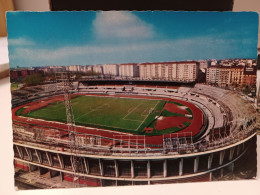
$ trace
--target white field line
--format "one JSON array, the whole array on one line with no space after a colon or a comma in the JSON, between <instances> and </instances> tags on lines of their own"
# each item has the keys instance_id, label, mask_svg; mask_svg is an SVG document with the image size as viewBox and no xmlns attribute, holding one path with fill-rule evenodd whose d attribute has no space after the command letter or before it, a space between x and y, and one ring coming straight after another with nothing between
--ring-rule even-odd
<instances>
[{"instance_id":1,"label":"white field line","mask_svg":"<svg viewBox=\"0 0 260 195\"><path fill-rule=\"evenodd\" d=\"M104 125L96 123L91 123L87 122L86 125L90 124L93 125L98 125L102 126L102 128L110 127L115 128L123 129L137 131L134 129L127 128L127 129L122 127L118 127L114 126ZM108 129L107 131L109 131ZM113 132L112 130L111 132Z\"/></svg>"},{"instance_id":2,"label":"white field line","mask_svg":"<svg viewBox=\"0 0 260 195\"><path fill-rule=\"evenodd\" d=\"M144 103L142 103L138 105L133 108L134 109L130 108L129 110L132 110L126 114L122 119L124 120L128 120L129 119L124 119L129 115L141 105ZM141 122L140 119L139 121Z\"/></svg>"},{"instance_id":3,"label":"white field line","mask_svg":"<svg viewBox=\"0 0 260 195\"><path fill-rule=\"evenodd\" d=\"M133 111L131 110L135 108L132 107L128 109L128 113L131 112Z\"/></svg>"},{"instance_id":4,"label":"white field line","mask_svg":"<svg viewBox=\"0 0 260 195\"><path fill-rule=\"evenodd\" d=\"M139 126L138 125L137 129L132 129L128 128L128 130L131 130L136 131L141 125L149 115L151 113L148 113L143 121L138 120L138 121L137 120L125 119L124 119L125 117L122 119L127 120L134 121L141 122ZM105 128L105 127L120 128L120 129L123 127L119 127L113 126L105 125L94 123L87 122L86 124L96 125L100 125ZM156 105L152 108L150 109L154 110L157 105L160 101L157 100L157 101ZM142 104L144 103L142 103L140 104L134 108L131 112L136 109L136 108ZM127 116L129 114L128 112ZM101 105L102 106L105 104ZM95 110L97 110L96 108ZM91 110L90 112L92 112Z\"/></svg>"},{"instance_id":5,"label":"white field line","mask_svg":"<svg viewBox=\"0 0 260 195\"><path fill-rule=\"evenodd\" d=\"M124 120L128 120L132 121L141 122L137 129L132 129L128 128L128 130L131 130L136 131L143 123L149 115L155 108L160 101L158 99L156 104L153 108L149 109L151 110L142 121L140 120L124 119L126 116L130 114L129 112L123 119ZM73 120L75 120L75 121L84 116L92 112L96 111L106 105L110 106L109 105L109 103L110 101L107 102L95 108L88 112L83 115L80 116ZM100 124L92 123L87 122L86 125L89 124L96 125L100 125L105 128L106 127L118 128L122 128L123 127L118 127L114 126L104 125ZM132 112L143 103L142 103L137 106L132 109L134 110L128 109ZM56 123L65 124L61 122L52 121L51 122ZM140 99L144 100L142 98L130 98L132 99ZM146 99L145 100L150 100L155 101L157 100L151 99ZM36 119L39 120L45 121L47 120L41 119ZM115 100L117 97L115 98L113 98L111 102ZM120 98L128 98L130 97L118 97ZM113 132L115 131L106 130L105 131ZM85 95L88 96L93 96L91 95ZM98 128L94 128L92 129L96 129ZM35 121L35 118L31 118L34 119ZM105 96L104 98L106 98ZM48 122L50 122L49 120ZM76 124L75 126L77 126ZM80 126L79 124L78 126ZM89 126L88 128L90 128Z\"/></svg>"},{"instance_id":6,"label":"white field line","mask_svg":"<svg viewBox=\"0 0 260 195\"><path fill-rule=\"evenodd\" d=\"M146 114L144 114L148 111L146 110L151 110L151 107L150 109L148 108L147 108L142 112L141 116L144 116L145 118Z\"/></svg>"},{"instance_id":7,"label":"white field line","mask_svg":"<svg viewBox=\"0 0 260 195\"><path fill-rule=\"evenodd\" d=\"M138 120L130 119L122 119L124 120L137 122L142 122L142 120Z\"/></svg>"},{"instance_id":8,"label":"white field line","mask_svg":"<svg viewBox=\"0 0 260 195\"><path fill-rule=\"evenodd\" d=\"M93 109L89 108L92 109L88 112L80 116L73 120L75 120L75 121L82 117L87 115L92 112L94 112L101 109L102 107L107 106L109 107L110 105L107 103L105 103Z\"/></svg>"},{"instance_id":9,"label":"white field line","mask_svg":"<svg viewBox=\"0 0 260 195\"><path fill-rule=\"evenodd\" d=\"M160 101L157 101L156 105L153 107L151 112L147 114L147 115L143 121L141 123L135 130L137 131L139 128L144 122L150 114L155 108L158 104Z\"/></svg>"},{"instance_id":10,"label":"white field line","mask_svg":"<svg viewBox=\"0 0 260 195\"><path fill-rule=\"evenodd\" d=\"M75 119L74 118L75 122L80 118L90 113L98 110L104 106L108 105L109 106L110 106L109 103L117 99L113 98L112 100L105 103L95 108L88 112L83 115L80 116ZM112 126L100 124L87 122L86 125L88 124L95 125L99 125L105 128L108 127L117 128L121 128L123 127ZM129 128L127 129L135 131L135 129L131 129ZM129 119L124 119L127 120L131 120ZM139 119L138 122L141 122ZM141 104L137 106L137 107L141 105ZM130 121L134 121L136 120L132 120Z\"/></svg>"},{"instance_id":11,"label":"white field line","mask_svg":"<svg viewBox=\"0 0 260 195\"><path fill-rule=\"evenodd\" d=\"M75 127L80 127L86 129L86 130L91 129L99 131L103 131L107 132L116 133L121 135L122 134L129 135L133 135L130 133L124 132L112 130L105 129L94 127L85 126L79 125L75 125ZM66 125L66 123L62 122L54 121L50 121L42 119L27 117L22 116L18 116L18 117L26 119L28 121L36 120L38 121L42 121L50 123L59 124ZM130 129L128 130L133 130L134 132L134 129ZM113 127L115 128L120 128L118 127ZM102 126L106 127L105 125ZM91 124L90 122L89 124ZM114 126L110 126L112 127Z\"/></svg>"},{"instance_id":12,"label":"white field line","mask_svg":"<svg viewBox=\"0 0 260 195\"><path fill-rule=\"evenodd\" d=\"M89 108L92 109L88 112L87 112L84 114L74 119L75 121L84 116L85 116L90 113L98 110L104 106L107 106L105 105L110 106L109 103L111 101L107 101L109 102L106 102L103 104L99 106L98 106L93 109Z\"/></svg>"},{"instance_id":13,"label":"white field line","mask_svg":"<svg viewBox=\"0 0 260 195\"><path fill-rule=\"evenodd\" d=\"M115 98L130 99L144 100L157 101L159 100L157 99L149 99L148 100L149 96L145 98L137 97L129 97L115 96L97 96L93 94L83 94L86 96L98 97L107 98Z\"/></svg>"}]
</instances>

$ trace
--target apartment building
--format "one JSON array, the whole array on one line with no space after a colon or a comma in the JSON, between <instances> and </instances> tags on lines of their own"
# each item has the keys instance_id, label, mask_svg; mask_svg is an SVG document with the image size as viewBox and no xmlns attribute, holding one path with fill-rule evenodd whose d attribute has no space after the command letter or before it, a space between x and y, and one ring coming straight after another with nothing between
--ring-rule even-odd
<instances>
[{"instance_id":1,"label":"apartment building","mask_svg":"<svg viewBox=\"0 0 260 195\"><path fill-rule=\"evenodd\" d=\"M140 63L139 66L139 70L140 78L143 79L159 79L164 80L185 81L195 81L197 78L199 66L199 63L194 61L189 61L185 62L166 62L146 63Z\"/></svg>"},{"instance_id":2,"label":"apartment building","mask_svg":"<svg viewBox=\"0 0 260 195\"><path fill-rule=\"evenodd\" d=\"M125 64L118 64L119 68L119 76L126 77L139 77L139 65L136 63L129 63Z\"/></svg>"},{"instance_id":3,"label":"apartment building","mask_svg":"<svg viewBox=\"0 0 260 195\"><path fill-rule=\"evenodd\" d=\"M256 66L249 67L239 66L225 67L227 66L215 66L207 69L206 75L206 79L207 83L214 84L216 84L221 87L230 86L241 86L239 87L246 86L252 86L256 84Z\"/></svg>"},{"instance_id":4,"label":"apartment building","mask_svg":"<svg viewBox=\"0 0 260 195\"><path fill-rule=\"evenodd\" d=\"M93 72L96 73L103 74L103 66L101 65L93 65L92 68Z\"/></svg>"},{"instance_id":5,"label":"apartment building","mask_svg":"<svg viewBox=\"0 0 260 195\"><path fill-rule=\"evenodd\" d=\"M214 66L210 67L209 67L206 72L206 79L207 83L215 84L218 83L219 73L219 68L218 68Z\"/></svg>"},{"instance_id":6,"label":"apartment building","mask_svg":"<svg viewBox=\"0 0 260 195\"><path fill-rule=\"evenodd\" d=\"M109 75L118 76L119 74L119 69L117 64L105 64L101 67L103 67L103 74L105 75Z\"/></svg>"}]
</instances>

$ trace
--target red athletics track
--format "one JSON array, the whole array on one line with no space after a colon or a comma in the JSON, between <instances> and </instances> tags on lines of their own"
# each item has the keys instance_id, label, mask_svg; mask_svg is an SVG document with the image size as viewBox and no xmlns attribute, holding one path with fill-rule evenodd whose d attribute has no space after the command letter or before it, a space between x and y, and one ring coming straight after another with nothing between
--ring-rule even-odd
<instances>
[{"instance_id":1,"label":"red athletics track","mask_svg":"<svg viewBox=\"0 0 260 195\"><path fill-rule=\"evenodd\" d=\"M186 122L192 122L192 120L188 120L190 119L188 117L178 116L168 116L170 117L165 117L162 119L156 121L155 125L155 129L159 131L170 128L174 127L185 128L185 126L183 126L183 123Z\"/></svg>"},{"instance_id":2,"label":"red athletics track","mask_svg":"<svg viewBox=\"0 0 260 195\"><path fill-rule=\"evenodd\" d=\"M163 138L170 137L174 137L193 136L197 135L201 130L204 124L204 119L202 111L198 107L191 103L184 101L175 99L158 97L132 96L113 95L93 94L74 94L71 96L82 95L104 96L115 97L126 97L133 98L165 100L167 101L171 100L182 104L191 109L193 116L192 123L186 128L176 133L167 134L163 136L146 136L145 143L148 145L163 145ZM39 126L46 130L46 128L50 128L59 129L63 132L68 129L67 124L63 123L41 120L31 118L27 121L26 117L15 116L15 112L21 108L27 106L33 106L36 110L37 108L36 104L46 101L55 100L60 101L63 96L56 96L44 99L22 105L12 109L12 118L14 123L20 124L25 123L34 126ZM97 129L81 126L76 126L75 129L78 132L90 134L103 137L103 139L107 141L114 142L110 139L113 139L116 134L118 139L119 137L118 135L126 135L125 141L128 142L128 135L134 135L129 133L120 133L119 131L115 131L102 129ZM139 144L143 144L143 141L140 137L140 141L138 140ZM168 106L167 103L166 103L165 107ZM121 138L124 139L124 136Z\"/></svg>"}]
</instances>

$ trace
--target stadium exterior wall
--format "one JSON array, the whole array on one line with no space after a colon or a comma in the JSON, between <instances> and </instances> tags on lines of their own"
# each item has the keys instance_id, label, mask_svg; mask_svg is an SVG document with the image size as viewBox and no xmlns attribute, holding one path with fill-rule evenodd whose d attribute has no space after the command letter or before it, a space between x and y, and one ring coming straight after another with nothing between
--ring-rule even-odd
<instances>
[{"instance_id":1,"label":"stadium exterior wall","mask_svg":"<svg viewBox=\"0 0 260 195\"><path fill-rule=\"evenodd\" d=\"M27 171L31 171L40 170L40 173L50 172L50 177L60 175L61 179L90 186L132 185L145 184L170 183L196 181L210 181L213 173L220 170L227 169L231 172L236 168L235 163L242 158L249 148L252 141L256 135L255 130L249 130L239 139L229 140L229 144L218 143L207 150L190 151L185 153L164 153L164 151L156 152L151 151L138 153L138 149L136 153L118 152L111 152L110 148L105 148L108 152L104 152L104 148L99 148L93 147L91 153L88 153L79 147L76 151L72 151L66 144L62 145L54 139L48 144L38 142L36 132L28 132L26 128L22 125L18 127L20 132L24 135L28 136L30 140L25 140L19 139L19 133L14 136L14 165ZM72 156L76 158L78 163L76 167L72 163ZM16 105L21 105L25 102L20 102ZM28 102L35 100L35 98L27 101ZM39 97L38 100L44 97Z\"/></svg>"}]
</instances>

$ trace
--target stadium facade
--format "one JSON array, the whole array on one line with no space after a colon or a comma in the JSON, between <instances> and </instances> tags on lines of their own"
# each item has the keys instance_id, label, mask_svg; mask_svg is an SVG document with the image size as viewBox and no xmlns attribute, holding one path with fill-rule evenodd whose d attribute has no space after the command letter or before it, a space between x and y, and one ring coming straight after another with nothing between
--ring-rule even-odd
<instances>
[{"instance_id":1,"label":"stadium facade","mask_svg":"<svg viewBox=\"0 0 260 195\"><path fill-rule=\"evenodd\" d=\"M76 81L68 93L80 95L93 94L100 96L136 98L140 97L153 98L168 98L184 102L197 108L203 113L203 125L194 126L187 133L184 129L180 131L167 133L160 135L150 135L146 133L137 134L90 126L73 125L60 122L21 116L17 114L18 109L33 106L34 102L43 102L47 99L54 99L64 94L63 88L58 88L58 84L49 84L21 89L13 92L13 100L14 166L27 171L37 171L41 174L47 174L51 177L58 177L82 186L113 186L166 183L201 181L210 181L215 174L222 175L226 172L233 172L239 165L239 160L243 158L254 141L255 135L256 112L254 107L245 97L233 91L207 85L190 83L178 83L155 81L119 81L113 80L107 81L95 79ZM73 130L73 141L71 137L71 126ZM159 120L159 114L155 120Z\"/></svg>"}]
</instances>

